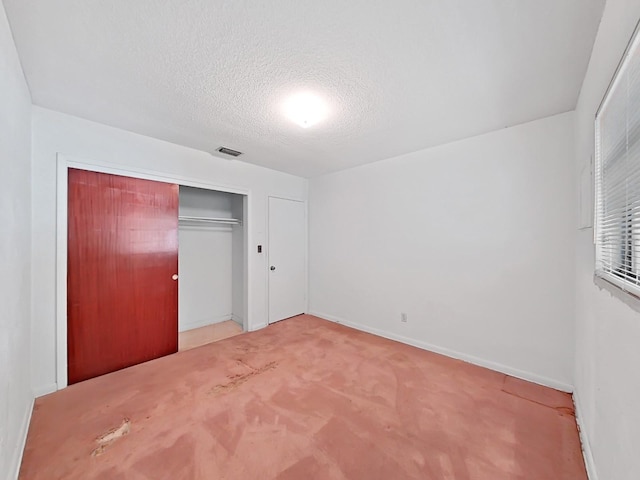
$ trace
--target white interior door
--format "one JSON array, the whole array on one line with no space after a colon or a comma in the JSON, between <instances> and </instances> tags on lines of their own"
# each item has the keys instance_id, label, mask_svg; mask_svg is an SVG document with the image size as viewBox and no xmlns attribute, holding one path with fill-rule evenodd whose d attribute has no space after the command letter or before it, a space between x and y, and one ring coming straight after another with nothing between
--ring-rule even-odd
<instances>
[{"instance_id":1,"label":"white interior door","mask_svg":"<svg viewBox=\"0 0 640 480\"><path fill-rule=\"evenodd\" d=\"M268 214L269 218L268 239L269 279L269 324L274 322L306 312L306 215L304 202L271 197L269 197Z\"/></svg>"}]
</instances>

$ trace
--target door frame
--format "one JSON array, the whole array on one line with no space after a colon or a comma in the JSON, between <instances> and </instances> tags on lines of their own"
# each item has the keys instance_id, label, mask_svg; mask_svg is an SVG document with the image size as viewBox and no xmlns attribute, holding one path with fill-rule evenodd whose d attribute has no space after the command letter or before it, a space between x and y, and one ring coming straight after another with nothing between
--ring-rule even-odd
<instances>
[{"instance_id":1,"label":"door frame","mask_svg":"<svg viewBox=\"0 0 640 480\"><path fill-rule=\"evenodd\" d=\"M68 218L68 169L73 168L102 173L155 181L243 195L245 196L244 207L243 229L246 247L245 251L244 280L243 285L246 317L245 330L252 331L252 308L250 282L250 274L253 262L251 252L251 222L249 222L251 210L251 189L212 183L193 178L156 171L84 159L56 153L56 279L55 283L56 291L56 391L68 387L67 362L67 281Z\"/></svg>"},{"instance_id":2,"label":"door frame","mask_svg":"<svg viewBox=\"0 0 640 480\"><path fill-rule=\"evenodd\" d=\"M304 199L291 196L273 195L267 195L267 221L266 227L267 261L265 262L267 302L267 326L276 322L271 322L270 315L270 277L269 273L270 263L269 259L270 251L270 246L269 242L270 236L270 199L272 198L299 202L303 204L304 208L304 218L305 222L304 229L305 233L304 252L304 270L306 281L304 286L305 298L305 313L309 313L309 275L308 271L309 259L309 239L308 202Z\"/></svg>"}]
</instances>

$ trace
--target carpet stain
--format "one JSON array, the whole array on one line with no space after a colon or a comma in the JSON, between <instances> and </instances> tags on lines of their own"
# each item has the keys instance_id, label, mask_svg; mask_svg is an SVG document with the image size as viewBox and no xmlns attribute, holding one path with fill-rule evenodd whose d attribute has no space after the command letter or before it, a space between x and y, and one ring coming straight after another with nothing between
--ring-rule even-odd
<instances>
[{"instance_id":1,"label":"carpet stain","mask_svg":"<svg viewBox=\"0 0 640 480\"><path fill-rule=\"evenodd\" d=\"M95 442L99 445L90 453L93 457L102 455L108 448L112 444L119 439L129 434L130 430L130 425L131 423L129 419L124 418L120 426L113 428L97 438Z\"/></svg>"},{"instance_id":2,"label":"carpet stain","mask_svg":"<svg viewBox=\"0 0 640 480\"><path fill-rule=\"evenodd\" d=\"M575 410L569 407L555 407L555 409L558 413L562 415L566 415L570 416L575 417Z\"/></svg>"},{"instance_id":3,"label":"carpet stain","mask_svg":"<svg viewBox=\"0 0 640 480\"><path fill-rule=\"evenodd\" d=\"M242 361L242 363L252 371L244 374L239 374L228 377L231 381L225 384L219 384L213 387L208 393L214 395L224 393L234 389L245 383L252 378L273 369L277 368L277 362L273 361L257 369L255 369Z\"/></svg>"}]
</instances>

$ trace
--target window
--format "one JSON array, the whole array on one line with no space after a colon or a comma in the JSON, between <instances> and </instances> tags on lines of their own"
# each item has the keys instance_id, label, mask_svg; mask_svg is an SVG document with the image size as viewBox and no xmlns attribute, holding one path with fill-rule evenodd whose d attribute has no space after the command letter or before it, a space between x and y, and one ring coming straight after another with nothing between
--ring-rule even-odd
<instances>
[{"instance_id":1,"label":"window","mask_svg":"<svg viewBox=\"0 0 640 480\"><path fill-rule=\"evenodd\" d=\"M596 251L596 274L625 290L640 297L640 36L636 32L630 44L596 115L596 179L595 231Z\"/></svg>"}]
</instances>

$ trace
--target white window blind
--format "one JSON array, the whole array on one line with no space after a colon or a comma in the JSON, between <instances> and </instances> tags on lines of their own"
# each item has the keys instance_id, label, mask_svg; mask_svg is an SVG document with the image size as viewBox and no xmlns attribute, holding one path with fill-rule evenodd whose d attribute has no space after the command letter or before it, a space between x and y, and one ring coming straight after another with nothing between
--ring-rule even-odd
<instances>
[{"instance_id":1,"label":"white window blind","mask_svg":"<svg viewBox=\"0 0 640 480\"><path fill-rule=\"evenodd\" d=\"M640 38L636 31L601 105L596 115L596 199L595 212L596 274L640 297Z\"/></svg>"}]
</instances>

